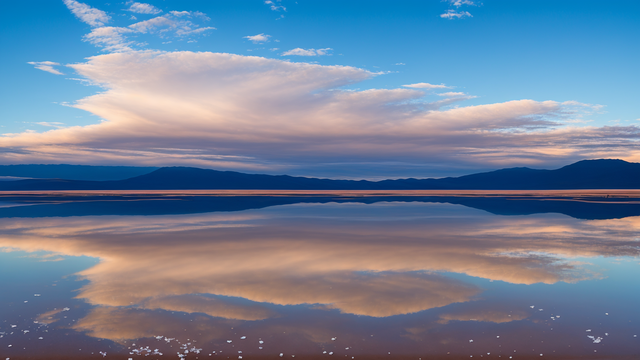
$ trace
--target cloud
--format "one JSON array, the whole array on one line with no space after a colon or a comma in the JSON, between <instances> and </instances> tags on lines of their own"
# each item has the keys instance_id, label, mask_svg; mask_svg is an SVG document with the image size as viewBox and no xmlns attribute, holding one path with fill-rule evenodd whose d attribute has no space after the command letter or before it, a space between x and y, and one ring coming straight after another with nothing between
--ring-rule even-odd
<instances>
[{"instance_id":1,"label":"cloud","mask_svg":"<svg viewBox=\"0 0 640 360\"><path fill-rule=\"evenodd\" d=\"M55 62L49 61L44 61L42 62L28 62L28 64L34 65L35 68L38 69L54 74L59 75L64 75L63 73L58 70L53 68L53 66L59 66L60 64Z\"/></svg>"},{"instance_id":2,"label":"cloud","mask_svg":"<svg viewBox=\"0 0 640 360\"><path fill-rule=\"evenodd\" d=\"M162 28L171 28L176 27L176 21L167 16L160 16L151 19L135 23L136 24L129 25L129 28L137 32L142 33L147 33L156 31Z\"/></svg>"},{"instance_id":3,"label":"cloud","mask_svg":"<svg viewBox=\"0 0 640 360\"><path fill-rule=\"evenodd\" d=\"M458 11L450 9L444 13L440 15L441 18L452 19L461 19L467 17L473 17L469 12L465 11Z\"/></svg>"},{"instance_id":4,"label":"cloud","mask_svg":"<svg viewBox=\"0 0 640 360\"><path fill-rule=\"evenodd\" d=\"M264 0L264 4L269 5L271 10L276 11L286 11L286 9L285 7L281 5L281 0L275 0L276 2L270 0L266 0L265 2Z\"/></svg>"},{"instance_id":5,"label":"cloud","mask_svg":"<svg viewBox=\"0 0 640 360\"><path fill-rule=\"evenodd\" d=\"M202 27L188 19L196 17L202 18L204 14L197 12L189 12L185 11L179 12L171 11L170 13L147 20L141 21L125 27L99 27L95 28L88 34L83 37L83 40L103 49L108 52L122 52L133 51L136 46L141 45L133 41L129 40L128 36L142 34L152 34L157 35L163 38L170 37L175 37L182 38L193 35L197 35L210 30L215 30L215 27Z\"/></svg>"},{"instance_id":6,"label":"cloud","mask_svg":"<svg viewBox=\"0 0 640 360\"><path fill-rule=\"evenodd\" d=\"M163 11L150 4L143 3L133 2L127 10L128 11L141 14L151 14L155 15L160 13Z\"/></svg>"},{"instance_id":7,"label":"cloud","mask_svg":"<svg viewBox=\"0 0 640 360\"><path fill-rule=\"evenodd\" d=\"M297 48L295 49L289 50L283 53L282 52L282 56L315 56L330 55L332 54L328 53L334 49L329 48L319 49L307 49Z\"/></svg>"},{"instance_id":8,"label":"cloud","mask_svg":"<svg viewBox=\"0 0 640 360\"><path fill-rule=\"evenodd\" d=\"M205 14L199 13L194 13L185 11L181 12L171 11L170 13L162 16L160 16L133 24L128 27L136 32L145 34L148 33L157 34L164 36L171 34L181 37L192 34L196 34L215 29L214 27L201 27L186 19L187 18L203 16Z\"/></svg>"},{"instance_id":9,"label":"cloud","mask_svg":"<svg viewBox=\"0 0 640 360\"><path fill-rule=\"evenodd\" d=\"M36 124L47 127L62 128L64 124L65 123L57 122L37 122Z\"/></svg>"},{"instance_id":10,"label":"cloud","mask_svg":"<svg viewBox=\"0 0 640 360\"><path fill-rule=\"evenodd\" d=\"M271 37L271 35L267 35L263 33L260 34L251 36L247 36L243 37L253 42L254 43L259 43L268 42Z\"/></svg>"},{"instance_id":11,"label":"cloud","mask_svg":"<svg viewBox=\"0 0 640 360\"><path fill-rule=\"evenodd\" d=\"M419 89L441 89L450 88L450 87L445 85L445 84L436 85L422 82L423 83L418 83L406 85L402 85L403 87Z\"/></svg>"},{"instance_id":12,"label":"cloud","mask_svg":"<svg viewBox=\"0 0 640 360\"><path fill-rule=\"evenodd\" d=\"M598 127L572 125L568 123L594 111L593 105L551 101L517 100L471 106L446 107L464 100L464 96L428 102L423 89L440 89L448 86L423 83L411 84L399 89L344 90L344 86L351 86L380 75L362 69L345 66L327 66L221 53L129 51L96 56L83 63L67 65L87 80L102 87L102 92L69 105L96 115L103 122L85 126L75 126L38 133L11 134L0 137L4 163L60 161L76 163L107 163L161 165L186 165L284 172L303 166L310 172L327 164L350 164L349 168L356 169L362 164L385 164L395 162L436 166L468 166L482 164L487 167L562 164L577 159L611 157L640 161L640 127L636 125Z\"/></svg>"},{"instance_id":13,"label":"cloud","mask_svg":"<svg viewBox=\"0 0 640 360\"><path fill-rule=\"evenodd\" d=\"M473 1L469 0L445 0L449 2L451 6L456 6L454 7L458 8L463 5L477 6L478 4Z\"/></svg>"},{"instance_id":14,"label":"cloud","mask_svg":"<svg viewBox=\"0 0 640 360\"><path fill-rule=\"evenodd\" d=\"M455 97L464 96L468 96L468 95L462 92L448 92L444 93L440 93L436 94L439 96L446 97Z\"/></svg>"},{"instance_id":15,"label":"cloud","mask_svg":"<svg viewBox=\"0 0 640 360\"><path fill-rule=\"evenodd\" d=\"M111 52L119 52L132 51L135 42L127 40L126 34L134 33L135 31L129 28L121 27L99 27L92 29L91 32L83 37L83 41L88 42L96 46L101 47L106 51Z\"/></svg>"},{"instance_id":16,"label":"cloud","mask_svg":"<svg viewBox=\"0 0 640 360\"><path fill-rule=\"evenodd\" d=\"M401 63L396 63L393 65L405 65L407 64L403 63L399 62Z\"/></svg>"},{"instance_id":17,"label":"cloud","mask_svg":"<svg viewBox=\"0 0 640 360\"><path fill-rule=\"evenodd\" d=\"M93 27L99 27L104 25L112 19L104 11L91 7L83 3L73 0L63 0L65 5L68 7L77 18Z\"/></svg>"},{"instance_id":18,"label":"cloud","mask_svg":"<svg viewBox=\"0 0 640 360\"><path fill-rule=\"evenodd\" d=\"M147 44L133 41L128 37L144 34L152 34L164 38L170 37L185 38L190 36L199 35L216 28L198 24L194 20L207 21L211 20L204 13L196 11L171 11L167 14L132 24L127 27L120 27L104 26L111 18L104 12L73 0L64 0L66 5L78 18L94 27L90 33L84 36L83 40L103 49L108 52L128 52ZM134 2L129 2L130 7L127 11L144 14L158 14L162 11L149 4ZM131 16L130 20L137 20L136 16Z\"/></svg>"}]
</instances>

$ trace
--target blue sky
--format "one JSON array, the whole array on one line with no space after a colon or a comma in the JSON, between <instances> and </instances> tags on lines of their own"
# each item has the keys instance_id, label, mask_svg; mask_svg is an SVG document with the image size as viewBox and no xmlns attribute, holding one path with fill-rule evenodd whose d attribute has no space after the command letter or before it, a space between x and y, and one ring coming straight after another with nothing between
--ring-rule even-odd
<instances>
[{"instance_id":1,"label":"blue sky","mask_svg":"<svg viewBox=\"0 0 640 360\"><path fill-rule=\"evenodd\" d=\"M0 130L5 163L64 163L142 165L187 165L248 171L336 177L441 176L509 166L556 167L584 158L615 157L640 162L640 120L638 80L640 2L634 1L348 1L146 1L14 1L2 4L1 43L6 51L0 59L3 79ZM203 99L186 105L195 96L170 91L185 86ZM213 58L204 55L223 53L244 57ZM221 71L233 67L235 82ZM178 108L183 109L172 117L159 118ZM73 9L89 9L89 13L74 15ZM137 94L152 100L134 103ZM123 67L132 63L143 64L138 68ZM117 78L116 73L128 74L129 79Z\"/></svg>"}]
</instances>

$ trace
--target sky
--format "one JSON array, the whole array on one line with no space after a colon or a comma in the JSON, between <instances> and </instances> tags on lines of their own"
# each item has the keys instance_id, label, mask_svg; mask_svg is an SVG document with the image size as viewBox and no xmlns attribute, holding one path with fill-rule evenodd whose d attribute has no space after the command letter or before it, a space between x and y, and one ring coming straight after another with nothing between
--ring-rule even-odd
<instances>
[{"instance_id":1,"label":"sky","mask_svg":"<svg viewBox=\"0 0 640 360\"><path fill-rule=\"evenodd\" d=\"M617 158L640 163L639 69L640 1L503 1L499 0L341 1L314 0L172 1L23 0L1 3L0 44L4 50L0 62L0 164L59 164L170 166L188 166L248 172L341 178L445 177L508 167L557 168L582 159Z\"/></svg>"}]
</instances>

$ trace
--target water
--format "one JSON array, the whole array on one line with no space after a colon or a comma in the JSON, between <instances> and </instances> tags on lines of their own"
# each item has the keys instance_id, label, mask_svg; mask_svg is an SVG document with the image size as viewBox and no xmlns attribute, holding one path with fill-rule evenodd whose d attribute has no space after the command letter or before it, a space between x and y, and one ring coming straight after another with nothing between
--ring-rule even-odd
<instances>
[{"instance_id":1,"label":"water","mask_svg":"<svg viewBox=\"0 0 640 360\"><path fill-rule=\"evenodd\" d=\"M532 199L415 197L334 197L200 196L142 197L112 195L107 196L5 197L0 212L0 358L5 359L121 359L290 358L391 359L534 358L637 359L640 355L640 207L632 201L607 203Z\"/></svg>"}]
</instances>

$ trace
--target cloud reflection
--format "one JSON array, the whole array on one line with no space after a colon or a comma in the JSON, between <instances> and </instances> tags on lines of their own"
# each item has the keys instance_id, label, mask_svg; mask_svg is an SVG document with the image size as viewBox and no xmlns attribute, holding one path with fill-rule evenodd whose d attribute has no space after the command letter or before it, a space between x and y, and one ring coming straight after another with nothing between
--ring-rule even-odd
<instances>
[{"instance_id":1,"label":"cloud reflection","mask_svg":"<svg viewBox=\"0 0 640 360\"><path fill-rule=\"evenodd\" d=\"M260 304L294 305L314 304L346 313L379 317L411 313L473 299L482 289L438 273L451 272L517 284L572 282L599 276L573 257L638 255L637 235L640 222L636 218L600 221L584 221L558 216L502 217L473 212L463 217L421 215L421 206L405 205L414 216L388 217L389 206L382 205L355 205L348 210L354 215L343 217L337 205L287 206L282 213L249 211L233 215L210 214L142 217L111 216L33 219L1 219L0 224L6 230L0 239L0 246L29 251L45 251L74 256L82 255L100 258L101 262L79 274L90 282L82 288L78 296L91 304L115 307L134 305L143 309L159 309L205 314L229 319L258 320L273 317L276 313ZM250 299L250 304L234 302L223 297ZM298 215L313 209L305 218ZM221 298L196 294L213 294ZM437 205L443 209L453 205Z\"/></svg>"}]
</instances>

